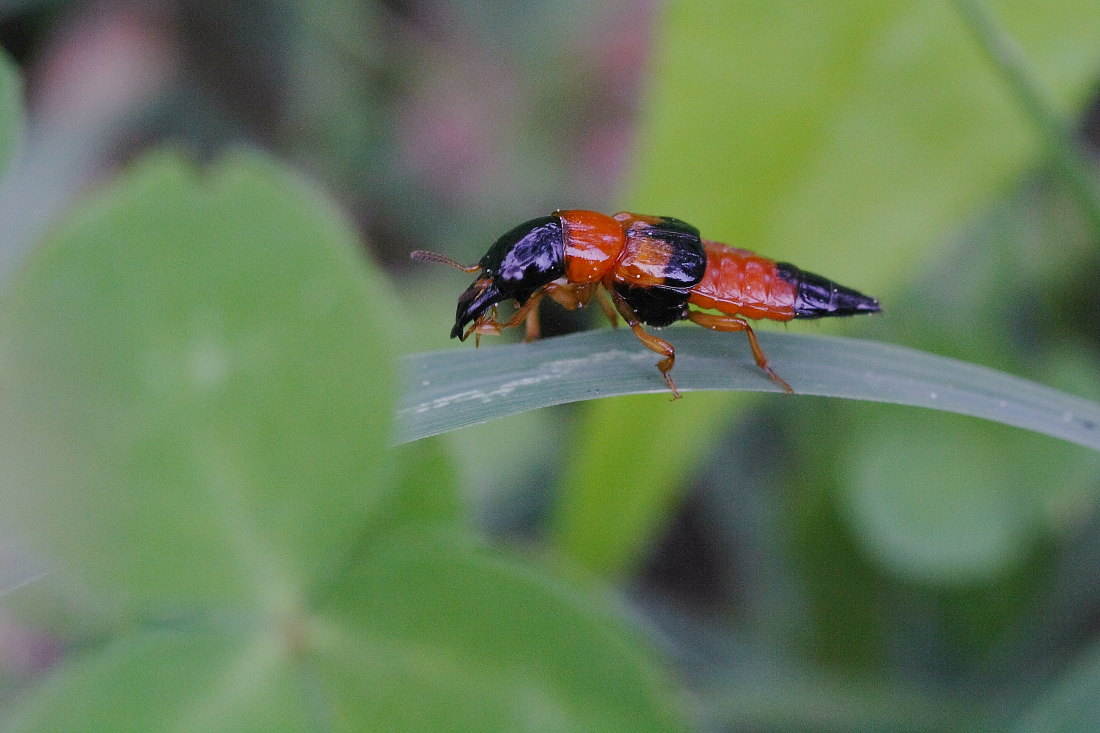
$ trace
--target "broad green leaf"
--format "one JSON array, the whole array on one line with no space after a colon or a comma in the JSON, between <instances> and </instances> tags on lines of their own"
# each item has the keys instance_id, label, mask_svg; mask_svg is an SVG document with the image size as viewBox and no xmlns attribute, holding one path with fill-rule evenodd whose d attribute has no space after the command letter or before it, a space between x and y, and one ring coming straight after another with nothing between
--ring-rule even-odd
<instances>
[{"instance_id":1,"label":"broad green leaf","mask_svg":"<svg viewBox=\"0 0 1100 733\"><path fill-rule=\"evenodd\" d=\"M7 436L2 447L4 523L49 560L120 600L145 606L250 599L279 604L320 573L377 508L392 476L389 428L393 404L390 345L393 337L386 284L357 256L355 235L316 193L283 170L256 156L241 154L202 173L169 156L150 158L71 215L30 261L11 289L3 350L5 396L0 415Z\"/></svg>"},{"instance_id":2,"label":"broad green leaf","mask_svg":"<svg viewBox=\"0 0 1100 733\"><path fill-rule=\"evenodd\" d=\"M262 619L228 619L224 629L196 628L149 630L105 643L102 647L79 652L72 661L57 670L13 709L4 723L7 731L217 731L312 731L323 725L308 705L301 670L296 670L275 628L264 626Z\"/></svg>"},{"instance_id":3,"label":"broad green leaf","mask_svg":"<svg viewBox=\"0 0 1100 733\"><path fill-rule=\"evenodd\" d=\"M397 449L398 478L396 487L384 512L384 523L403 529L410 525L454 524L461 515L457 472L453 461L439 441L421 441L404 445Z\"/></svg>"},{"instance_id":4,"label":"broad green leaf","mask_svg":"<svg viewBox=\"0 0 1100 733\"><path fill-rule=\"evenodd\" d=\"M564 462L561 486L587 486L556 506L551 529L558 546L586 567L614 574L628 568L638 559L638 542L654 535L663 517L667 516L694 466L721 436L720 430L702 431L699 426L725 425L738 402L736 393L708 392L673 402L666 394L633 396L607 402L598 409L601 417L619 428L609 440L607 431L595 430L576 437L571 443L571 460ZM644 432L647 426L666 439L658 445ZM663 385L663 379L642 391L650 391ZM668 477L661 482L645 479L654 476ZM614 515L613 523L598 520ZM757 382L756 388L768 388Z\"/></svg>"},{"instance_id":5,"label":"broad green leaf","mask_svg":"<svg viewBox=\"0 0 1100 733\"><path fill-rule=\"evenodd\" d=\"M670 731L683 729L683 714L640 635L615 624L605 610L533 571L462 540L446 539L420 526L398 539L392 533L376 544L311 608L290 608L278 613L221 611L177 615L75 653L9 710L4 729L18 731L98 730L219 731L440 731Z\"/></svg>"},{"instance_id":6,"label":"broad green leaf","mask_svg":"<svg viewBox=\"0 0 1100 733\"><path fill-rule=\"evenodd\" d=\"M1067 443L1052 443L1039 435L1007 430L991 423L941 418L930 413L916 412L900 416L891 410L862 408L818 417L818 424L845 424L843 445L839 447L842 475L836 476L840 502L859 542L875 559L896 574L922 583L984 583L1002 578L1035 550L1039 539L1077 525L1096 495L1096 477L1100 471L1100 453L1084 454ZM1053 380L1072 391L1097 396L1097 365L1094 359L1065 350L1049 355L1062 374ZM1042 370L1050 380L1052 370Z\"/></svg>"},{"instance_id":7,"label":"broad green leaf","mask_svg":"<svg viewBox=\"0 0 1100 733\"><path fill-rule=\"evenodd\" d=\"M891 430L890 414L868 410L850 433L846 454L852 467L842 490L843 503L856 535L872 556L903 577L926 583L978 583L1003 575L1031 549L1041 514L1028 464L1047 463L1052 458L1026 450L1025 435L999 430L993 424L965 425L933 415L907 416L905 431Z\"/></svg>"},{"instance_id":8,"label":"broad green leaf","mask_svg":"<svg viewBox=\"0 0 1100 733\"><path fill-rule=\"evenodd\" d=\"M345 587L337 588L317 620L317 671L330 694L334 721L370 721L377 729L408 731L657 731L682 729L681 713L670 704L670 696L638 637L608 623L603 613L576 595L519 566L464 543L418 533L416 539L375 549L352 572Z\"/></svg>"},{"instance_id":9,"label":"broad green leaf","mask_svg":"<svg viewBox=\"0 0 1100 733\"><path fill-rule=\"evenodd\" d=\"M8 305L4 349L7 398L0 413L9 437L3 444L5 522L41 555L109 600L105 625L115 633L65 660L12 709L8 727L19 730L439 730L677 730L680 714L638 637L616 627L608 614L535 573L456 541L438 541L440 526L459 533L453 467L438 445L390 446L394 406L391 297L382 281L356 256L354 237L318 196L276 166L251 155L225 160L204 176L169 156L148 160L70 218L15 282Z\"/></svg>"},{"instance_id":10,"label":"broad green leaf","mask_svg":"<svg viewBox=\"0 0 1100 733\"><path fill-rule=\"evenodd\" d=\"M622 198L623 208L679 216L700 227L705 236L787 260L881 297L889 313L891 289L943 250L950 231L1036 161L1041 147L1033 125L950 3L882 3L848 0L828 3L681 2L668 4L658 19L651 85L644 95L638 155ZM685 405L682 418L665 427L659 409L635 403L628 424L620 419L624 408L602 401L588 407L569 454L576 457L559 486L562 515L576 517L593 507L603 506L586 524L557 537L564 550L583 558L632 555L590 544L622 516L638 516L636 548L677 493L682 479L722 425L711 406ZM1060 115L1075 115L1091 90L1100 54L1100 5L1087 0L1063 3L992 3ZM735 415L743 399L718 397L726 414ZM630 446L629 452L591 450L593 442ZM606 542L622 542L626 537L606 533Z\"/></svg>"}]
</instances>

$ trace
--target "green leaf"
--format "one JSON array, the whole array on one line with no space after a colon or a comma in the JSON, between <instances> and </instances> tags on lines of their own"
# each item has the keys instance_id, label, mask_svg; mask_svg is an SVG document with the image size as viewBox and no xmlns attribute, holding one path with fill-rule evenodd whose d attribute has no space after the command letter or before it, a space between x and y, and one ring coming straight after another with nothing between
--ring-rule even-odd
<instances>
[{"instance_id":1,"label":"green leaf","mask_svg":"<svg viewBox=\"0 0 1100 733\"><path fill-rule=\"evenodd\" d=\"M659 16L650 87L645 93L635 166L621 199L623 208L678 216L700 227L705 236L787 260L881 297L889 309L889 291L938 255L949 241L948 233L1031 164L1041 146L1018 103L948 3L822 3L671 3ZM576 457L558 485L562 517L576 517L598 505L602 513L588 516L584 537L560 536L566 550L584 558L631 558L679 491L679 484L724 424L710 406L684 405L682 418L664 428L660 409L636 402L628 425L611 402L588 405L568 454ZM1062 116L1074 115L1092 89L1100 44L1100 5L1087 0L1063 3L995 3L999 15ZM586 544L624 516L639 518L631 545L616 549ZM590 450L590 443L630 445L629 454ZM727 414L736 415L744 399L719 397ZM606 542L626 542L624 533L608 533Z\"/></svg>"},{"instance_id":2,"label":"green leaf","mask_svg":"<svg viewBox=\"0 0 1100 733\"><path fill-rule=\"evenodd\" d=\"M586 567L612 574L629 569L637 558L639 538L651 537L672 509L685 477L721 436L719 431L702 432L698 425L723 425L737 405L738 394L713 392L674 402L666 394L633 396L606 402L599 410L600 419L616 427L614 445L608 443L609 430L593 430L571 441L572 459L564 462L560 485L575 487L567 501L557 503L551 526L555 546ZM678 437L684 435L696 436L689 442ZM601 520L614 515L613 523ZM651 480L657 476L668 480ZM668 436L677 436L671 443Z\"/></svg>"},{"instance_id":3,"label":"green leaf","mask_svg":"<svg viewBox=\"0 0 1100 733\"><path fill-rule=\"evenodd\" d=\"M469 543L416 529L401 540L379 543L310 611L298 610L282 615L228 613L186 618L139 630L77 654L16 705L4 722L4 730L337 731L387 730L400 731L682 731L682 715L639 636L609 621L606 612L539 574Z\"/></svg>"},{"instance_id":4,"label":"green leaf","mask_svg":"<svg viewBox=\"0 0 1100 733\"><path fill-rule=\"evenodd\" d=\"M4 521L49 559L123 602L149 606L245 599L278 605L327 566L378 507L392 475L389 429L393 403L391 350L395 320L384 314L391 299L384 281L363 265L352 230L314 192L283 170L254 155L229 158L204 175L169 156L147 160L68 218L43 249L35 253L9 293L4 349L5 398L0 413L6 437L2 449Z\"/></svg>"},{"instance_id":5,"label":"green leaf","mask_svg":"<svg viewBox=\"0 0 1100 733\"><path fill-rule=\"evenodd\" d=\"M596 330L532 343L490 348L414 354L401 359L406 385L398 409L398 441L405 442L538 407L619 395L668 392L655 365L656 355L641 346L628 330ZM975 416L1023 428L1100 450L1100 404L987 368L894 345L843 338L769 333L759 338L775 370L789 381L797 394L836 397L918 406ZM700 390L781 391L755 364L744 341L721 333L685 328L667 332L678 351L673 375L685 397L677 406L712 397L688 394Z\"/></svg>"},{"instance_id":6,"label":"green leaf","mask_svg":"<svg viewBox=\"0 0 1100 733\"><path fill-rule=\"evenodd\" d=\"M451 458L440 441L422 441L403 445L397 449L398 482L385 511L385 523L404 530L409 525L457 524L462 510L459 494L457 471Z\"/></svg>"},{"instance_id":7,"label":"green leaf","mask_svg":"<svg viewBox=\"0 0 1100 733\"><path fill-rule=\"evenodd\" d=\"M872 3L847 1L826 4L680 3L670 5L660 21L657 54L629 201L633 207L673 214L696 224L709 237L768 253L830 275L842 263L844 277L860 287L879 293L907 270L947 246L943 236L966 212L989 201L1009 179L1024 172L1042 148L1034 128L953 7L946 3ZM1061 114L1074 115L1092 90L1100 45L1100 6L1087 0L1054 4L990 3Z\"/></svg>"},{"instance_id":8,"label":"green leaf","mask_svg":"<svg viewBox=\"0 0 1100 733\"><path fill-rule=\"evenodd\" d=\"M325 684L339 693L334 718L371 721L380 729L408 731L468 730L485 731L679 731L681 713L671 706L657 669L647 661L642 640L606 622L601 612L576 595L511 562L464 543L417 533L417 537L370 552L325 607L317 623L318 671Z\"/></svg>"},{"instance_id":9,"label":"green leaf","mask_svg":"<svg viewBox=\"0 0 1100 733\"><path fill-rule=\"evenodd\" d=\"M983 48L1035 128L1054 169L1060 176L1067 190L1074 198L1095 239L1100 237L1100 200L1089 166L1086 151L1076 142L1071 123L1060 112L1032 73L1028 63L1016 45L1012 36L1000 23L1000 18L981 0L956 0L954 4L979 45Z\"/></svg>"},{"instance_id":10,"label":"green leaf","mask_svg":"<svg viewBox=\"0 0 1100 733\"><path fill-rule=\"evenodd\" d=\"M272 163L251 155L227 159L203 176L172 157L147 160L73 215L14 283L6 314L2 460L4 520L66 577L95 589L90 628L57 619L82 644L10 708L5 730L431 730L463 728L482 730L677 730L681 718L648 655L606 613L536 573L472 548L467 539L439 540L440 527L460 535L454 468L438 443L391 448L395 392L391 347L398 323L386 284L357 256L354 235L317 195Z\"/></svg>"},{"instance_id":11,"label":"green leaf","mask_svg":"<svg viewBox=\"0 0 1100 733\"><path fill-rule=\"evenodd\" d=\"M251 631L214 631L206 629L144 631L77 654L74 659L54 672L4 720L7 731L50 731L73 730L93 731L150 730L173 731L294 731L317 730L306 713L300 681L278 637L260 624Z\"/></svg>"},{"instance_id":12,"label":"green leaf","mask_svg":"<svg viewBox=\"0 0 1100 733\"><path fill-rule=\"evenodd\" d=\"M1026 434L1008 432L991 423L967 424L930 413L907 416L907 431L890 430L894 418L885 411L866 411L848 433L849 443L845 451L852 473L843 484L841 498L856 536L872 555L897 574L919 582L959 584L981 582L1003 575L1031 550L1041 515L1029 466L1038 462L1035 450L1027 450ZM1046 456L1042 462L1053 462L1053 456Z\"/></svg>"}]
</instances>

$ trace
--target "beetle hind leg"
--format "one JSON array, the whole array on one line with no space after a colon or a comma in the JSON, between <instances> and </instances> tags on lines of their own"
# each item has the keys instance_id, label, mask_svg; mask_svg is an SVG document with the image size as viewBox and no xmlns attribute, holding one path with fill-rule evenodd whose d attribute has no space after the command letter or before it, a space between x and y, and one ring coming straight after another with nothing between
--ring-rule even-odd
<instances>
[{"instance_id":1,"label":"beetle hind leg","mask_svg":"<svg viewBox=\"0 0 1100 733\"><path fill-rule=\"evenodd\" d=\"M713 330L729 332L744 331L749 341L756 364L761 369L788 394L794 392L790 385L771 368L765 355L752 328L745 319L735 316L709 314L693 310L688 313L688 319L697 324Z\"/></svg>"}]
</instances>

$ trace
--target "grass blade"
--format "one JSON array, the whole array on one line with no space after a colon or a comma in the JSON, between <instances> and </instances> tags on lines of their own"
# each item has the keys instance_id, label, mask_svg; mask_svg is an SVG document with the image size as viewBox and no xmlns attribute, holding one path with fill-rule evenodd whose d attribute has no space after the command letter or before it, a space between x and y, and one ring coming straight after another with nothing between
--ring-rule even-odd
<instances>
[{"instance_id":1,"label":"grass blade","mask_svg":"<svg viewBox=\"0 0 1100 733\"><path fill-rule=\"evenodd\" d=\"M965 23L1033 124L1057 172L1078 204L1094 236L1100 236L1100 199L1085 154L1074 138L1070 126L1059 114L1049 94L1035 73L1030 69L1022 51L1000 22L996 14L982 0L956 0L955 4Z\"/></svg>"},{"instance_id":2,"label":"grass blade","mask_svg":"<svg viewBox=\"0 0 1100 733\"><path fill-rule=\"evenodd\" d=\"M655 365L657 358L626 331L595 330L528 344L412 354L402 358L400 368L406 383L398 408L398 442L407 442L531 409L602 397L667 391ZM979 417L1023 428L1100 450L1100 404L981 366L889 344L836 337L765 333L759 337L776 371L791 383L796 393L919 406ZM777 392L779 388L755 366L744 340L704 330L675 329L671 340L677 348L677 360L673 374L681 391L730 390Z\"/></svg>"}]
</instances>

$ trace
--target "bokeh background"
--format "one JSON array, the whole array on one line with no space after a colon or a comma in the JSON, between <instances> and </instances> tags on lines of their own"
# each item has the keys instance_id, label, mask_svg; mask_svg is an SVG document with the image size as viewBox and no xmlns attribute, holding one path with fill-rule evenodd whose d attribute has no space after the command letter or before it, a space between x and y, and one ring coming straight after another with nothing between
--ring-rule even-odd
<instances>
[{"instance_id":1,"label":"bokeh background","mask_svg":"<svg viewBox=\"0 0 1100 733\"><path fill-rule=\"evenodd\" d=\"M1100 400L1100 243L1087 199L1065 185L1042 132L957 5L948 3L559 1L441 0L230 2L8 0L0 5L0 42L22 70L27 110L24 139L0 197L0 279L10 279L25 253L71 207L152 148L171 147L202 163L239 147L266 151L315 181L354 222L368 255L387 271L407 320L405 350L455 348L446 338L464 276L408 261L410 249L432 249L472 263L503 230L558 208L623 209L685 218L711 237L790 261L880 297L887 314L864 322L790 327L893 342L975 362ZM581 404L520 415L432 439L459 464L465 510L493 541L601 584L660 648L700 727L718 730L943 730L990 724L1032 731L1051 721L1100 724L1100 516L1100 461L1086 449L1007 427L941 413L816 399L693 393L674 405L660 394ZM987 3L1049 111L1072 135L1092 183L1100 139L1100 7L1070 2ZM67 651L33 623L0 620L0 661L12 692L46 674ZM569 313L544 309L546 336L600 325L600 313Z\"/></svg>"}]
</instances>

